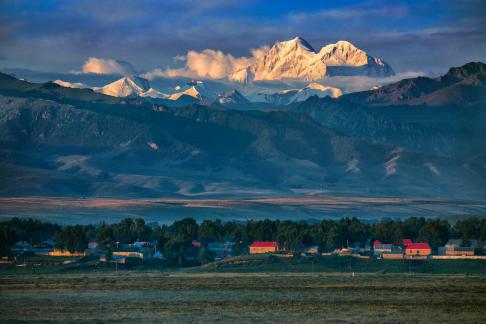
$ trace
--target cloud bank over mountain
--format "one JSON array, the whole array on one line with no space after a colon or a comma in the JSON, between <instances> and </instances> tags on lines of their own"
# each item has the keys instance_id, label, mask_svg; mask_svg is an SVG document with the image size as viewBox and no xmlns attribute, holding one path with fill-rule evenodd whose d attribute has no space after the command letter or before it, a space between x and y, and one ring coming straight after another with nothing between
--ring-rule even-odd
<instances>
[{"instance_id":1,"label":"cloud bank over mountain","mask_svg":"<svg viewBox=\"0 0 486 324\"><path fill-rule=\"evenodd\" d=\"M187 52L185 56L176 56L175 60L187 62L183 68L168 68L164 70L157 68L142 75L146 78L150 80L156 77L183 77L196 78L221 79L237 71L250 65L251 63L260 58L269 50L269 46L265 45L251 51L252 57L236 57L230 54L226 54L219 50L207 49L200 52L192 50Z\"/></svg>"},{"instance_id":2,"label":"cloud bank over mountain","mask_svg":"<svg viewBox=\"0 0 486 324\"><path fill-rule=\"evenodd\" d=\"M184 68L176 68L156 69L144 74L143 77L151 80L157 77L182 77L208 79L220 79L227 78L231 81L241 83L250 83L254 81L292 80L303 81L316 81L333 76L355 76L388 77L396 74L391 66L380 58L371 56L366 52L347 41L340 41L334 44L328 44L317 51L305 40L301 37L295 37L289 40L275 42L272 47L265 45L251 51L252 57L236 57L231 54L225 54L220 50L206 49L201 52L192 50L183 56L176 56L176 60L186 62Z\"/></svg>"}]
</instances>

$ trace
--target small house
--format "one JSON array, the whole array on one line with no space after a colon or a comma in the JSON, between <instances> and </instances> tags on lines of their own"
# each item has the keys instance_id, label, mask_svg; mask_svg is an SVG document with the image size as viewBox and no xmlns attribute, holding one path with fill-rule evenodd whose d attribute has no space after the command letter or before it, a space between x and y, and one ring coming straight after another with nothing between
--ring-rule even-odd
<instances>
[{"instance_id":1,"label":"small house","mask_svg":"<svg viewBox=\"0 0 486 324\"><path fill-rule=\"evenodd\" d=\"M25 241L19 241L12 246L11 249L12 254L16 255L20 255L32 252L32 248L33 248L31 244Z\"/></svg>"},{"instance_id":2,"label":"small house","mask_svg":"<svg viewBox=\"0 0 486 324\"><path fill-rule=\"evenodd\" d=\"M393 248L393 244L388 244L378 243L380 244L375 244L373 245L374 255L378 255L377 256L384 254L382 253L388 253L392 252Z\"/></svg>"},{"instance_id":3,"label":"small house","mask_svg":"<svg viewBox=\"0 0 486 324\"><path fill-rule=\"evenodd\" d=\"M431 248L429 244L427 243L411 243L406 247L405 251L405 255L409 258L425 258L431 255Z\"/></svg>"},{"instance_id":4,"label":"small house","mask_svg":"<svg viewBox=\"0 0 486 324\"><path fill-rule=\"evenodd\" d=\"M86 255L84 251L83 252L73 251L75 252L71 252L68 250L56 249L48 253L48 256L55 257L79 257L84 256Z\"/></svg>"},{"instance_id":5,"label":"small house","mask_svg":"<svg viewBox=\"0 0 486 324\"><path fill-rule=\"evenodd\" d=\"M304 253L308 255L317 255L319 252L319 246L315 245L316 246L308 246L303 248L302 251Z\"/></svg>"},{"instance_id":6,"label":"small house","mask_svg":"<svg viewBox=\"0 0 486 324\"><path fill-rule=\"evenodd\" d=\"M90 242L88 243L88 247L85 251L86 255L95 256L100 256L105 252L103 248L96 242Z\"/></svg>"},{"instance_id":7,"label":"small house","mask_svg":"<svg viewBox=\"0 0 486 324\"><path fill-rule=\"evenodd\" d=\"M36 255L42 255L47 256L49 252L55 251L54 250L54 243L49 241L43 241L43 242L36 244L33 245L32 252Z\"/></svg>"},{"instance_id":8,"label":"small house","mask_svg":"<svg viewBox=\"0 0 486 324\"><path fill-rule=\"evenodd\" d=\"M452 250L456 248L461 246L462 244L462 240L460 239L449 239L447 243L446 243L444 247L448 250Z\"/></svg>"},{"instance_id":9,"label":"small house","mask_svg":"<svg viewBox=\"0 0 486 324\"><path fill-rule=\"evenodd\" d=\"M380 256L384 259L397 260L403 259L404 255L403 251L402 249L398 249L390 252L384 253Z\"/></svg>"},{"instance_id":10,"label":"small house","mask_svg":"<svg viewBox=\"0 0 486 324\"><path fill-rule=\"evenodd\" d=\"M142 259L144 258L144 254L139 252L133 251L113 251L112 253L113 259L122 258L137 258Z\"/></svg>"},{"instance_id":11,"label":"small house","mask_svg":"<svg viewBox=\"0 0 486 324\"><path fill-rule=\"evenodd\" d=\"M273 241L258 241L251 244L249 252L250 254L254 254L269 253L278 251L278 243Z\"/></svg>"},{"instance_id":12,"label":"small house","mask_svg":"<svg viewBox=\"0 0 486 324\"><path fill-rule=\"evenodd\" d=\"M342 249L338 250L338 255L341 256L351 256L353 251L352 250L351 248L340 248Z\"/></svg>"},{"instance_id":13,"label":"small house","mask_svg":"<svg viewBox=\"0 0 486 324\"><path fill-rule=\"evenodd\" d=\"M475 249L472 247L465 247L455 246L451 247L451 246L447 247L445 246L443 247L439 247L438 249L438 253L439 255L448 256L474 256L475 254Z\"/></svg>"},{"instance_id":14,"label":"small house","mask_svg":"<svg viewBox=\"0 0 486 324\"><path fill-rule=\"evenodd\" d=\"M153 254L153 258L156 259L162 260L165 259L165 258L162 252L158 251Z\"/></svg>"},{"instance_id":15,"label":"small house","mask_svg":"<svg viewBox=\"0 0 486 324\"><path fill-rule=\"evenodd\" d=\"M137 248L147 248L152 247L152 243L151 242L141 241L137 241L133 243L133 246Z\"/></svg>"}]
</instances>

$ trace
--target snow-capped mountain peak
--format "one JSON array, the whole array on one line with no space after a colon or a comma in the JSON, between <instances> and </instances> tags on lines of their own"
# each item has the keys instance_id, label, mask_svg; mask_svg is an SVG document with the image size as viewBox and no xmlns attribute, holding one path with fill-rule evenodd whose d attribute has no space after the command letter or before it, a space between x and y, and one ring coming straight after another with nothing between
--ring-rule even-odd
<instances>
[{"instance_id":1,"label":"snow-capped mountain peak","mask_svg":"<svg viewBox=\"0 0 486 324\"><path fill-rule=\"evenodd\" d=\"M211 91L212 90L207 89L203 81L191 80L186 85L182 86L178 86L174 88L177 92L170 94L167 98L170 100L179 100L183 95L187 96L192 97L202 102L206 102L210 99L216 98L216 94Z\"/></svg>"},{"instance_id":2,"label":"snow-capped mountain peak","mask_svg":"<svg viewBox=\"0 0 486 324\"><path fill-rule=\"evenodd\" d=\"M325 46L317 53L310 44L301 37L297 37L287 41L275 43L265 55L252 63L247 67L239 70L230 75L229 79L234 82L247 83L253 81L290 79L308 81L315 81L320 80L328 76L349 75L387 76L395 74L390 66L378 58L374 58L348 41L339 41L334 44L329 44Z\"/></svg>"},{"instance_id":3,"label":"snow-capped mountain peak","mask_svg":"<svg viewBox=\"0 0 486 324\"><path fill-rule=\"evenodd\" d=\"M100 88L94 88L94 90L102 93L108 95L116 97L134 97L139 96L149 90L150 86L148 80L135 76L131 77L126 76L105 86Z\"/></svg>"},{"instance_id":4,"label":"snow-capped mountain peak","mask_svg":"<svg viewBox=\"0 0 486 324\"><path fill-rule=\"evenodd\" d=\"M321 60L329 66L362 66L368 64L368 59L369 57L365 51L359 49L351 43L347 41L339 41L334 44L329 44L323 47L318 54Z\"/></svg>"},{"instance_id":5,"label":"snow-capped mountain peak","mask_svg":"<svg viewBox=\"0 0 486 324\"><path fill-rule=\"evenodd\" d=\"M305 40L301 37L296 37L292 39L287 41L278 42L275 44L280 50L285 52L296 51L308 52L315 53L315 51L313 47Z\"/></svg>"},{"instance_id":6,"label":"snow-capped mountain peak","mask_svg":"<svg viewBox=\"0 0 486 324\"><path fill-rule=\"evenodd\" d=\"M310 44L300 37L297 37L288 41L279 42L275 43L265 55L246 68L240 70L229 76L230 80L242 83L246 83L253 80L269 80L292 79L298 79L310 81L321 79L326 74L326 66L318 60L317 55L315 51Z\"/></svg>"}]
</instances>

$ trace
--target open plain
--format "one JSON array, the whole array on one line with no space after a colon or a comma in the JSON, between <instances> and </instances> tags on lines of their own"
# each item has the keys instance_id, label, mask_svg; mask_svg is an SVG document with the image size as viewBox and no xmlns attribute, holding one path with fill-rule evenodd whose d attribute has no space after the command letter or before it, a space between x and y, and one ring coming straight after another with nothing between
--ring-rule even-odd
<instances>
[{"instance_id":1,"label":"open plain","mask_svg":"<svg viewBox=\"0 0 486 324\"><path fill-rule=\"evenodd\" d=\"M1 276L0 281L0 322L25 321L100 322L212 322L217 321L230 322L321 322L400 323L404 322L439 323L484 323L486 319L486 277L482 275L396 274L376 273L324 273L205 273L144 271L120 271L116 272L70 273L57 274Z\"/></svg>"}]
</instances>

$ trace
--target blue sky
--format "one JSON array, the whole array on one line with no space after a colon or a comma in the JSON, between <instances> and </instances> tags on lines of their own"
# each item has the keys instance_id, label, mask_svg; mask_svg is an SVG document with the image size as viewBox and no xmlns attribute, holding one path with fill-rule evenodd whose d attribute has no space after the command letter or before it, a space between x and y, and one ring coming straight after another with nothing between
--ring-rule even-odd
<instances>
[{"instance_id":1,"label":"blue sky","mask_svg":"<svg viewBox=\"0 0 486 324\"><path fill-rule=\"evenodd\" d=\"M201 0L129 1L125 0L67 1L0 1L0 68L13 67L47 71L65 72L80 69L83 63L90 57L121 60L129 62L141 72L159 68L175 67L178 63L173 58L190 50L216 49L236 56L250 56L250 49L265 45L271 45L276 41L301 36L318 49L325 44L343 39L348 40L372 55L382 57L398 72L412 71L443 72L449 67L460 65L473 60L486 61L486 2L480 0L442 1L433 0L413 1L245 1Z\"/></svg>"}]
</instances>

